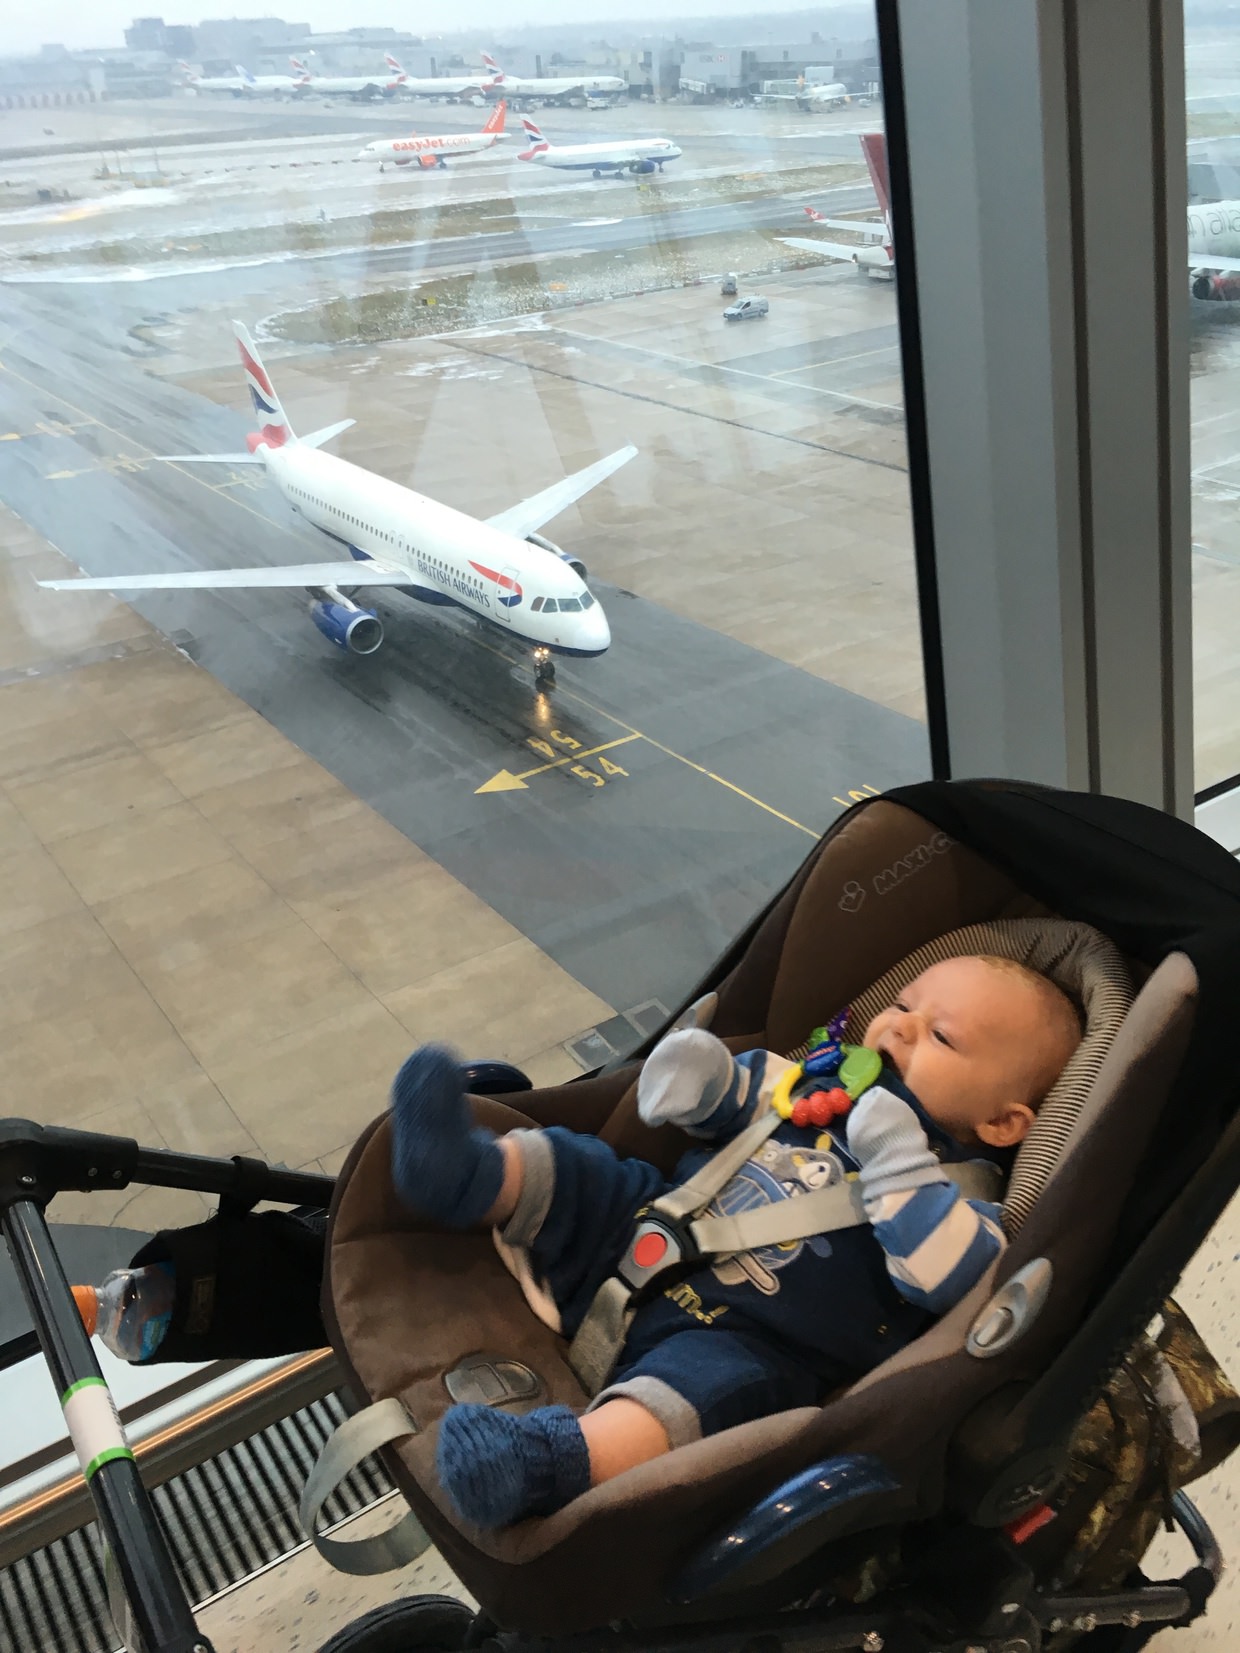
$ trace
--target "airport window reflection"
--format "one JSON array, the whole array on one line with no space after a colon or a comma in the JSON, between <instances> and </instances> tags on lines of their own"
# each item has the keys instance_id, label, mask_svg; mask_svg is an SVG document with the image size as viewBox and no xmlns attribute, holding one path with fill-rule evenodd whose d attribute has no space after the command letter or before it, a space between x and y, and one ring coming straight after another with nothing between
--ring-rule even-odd
<instances>
[{"instance_id":1,"label":"airport window reflection","mask_svg":"<svg viewBox=\"0 0 1240 1653\"><path fill-rule=\"evenodd\" d=\"M467 33L378 6L363 27L325 0L309 22L134 19L107 0L49 45L39 14L7 18L0 72L0 485L8 575L0 705L5 971L22 1014L5 1051L30 1113L207 1153L246 1153L334 1172L412 1044L434 1037L557 1083L633 1046L672 1009L851 801L928 772L879 68L870 6L712 12L703 2L659 24L537 0L518 23L488 0ZM148 1232L197 1208L189 1195L58 1200L53 1217Z\"/></svg>"},{"instance_id":2,"label":"airport window reflection","mask_svg":"<svg viewBox=\"0 0 1240 1653\"><path fill-rule=\"evenodd\" d=\"M1223 9L1190 5L1186 10L1186 75L1188 143L1188 276L1191 308L1192 480L1195 779L1199 795L1240 784L1240 718L1237 714L1239 679L1235 641L1240 618L1240 537L1235 530L1240 496L1240 418L1236 394L1240 342L1240 23Z\"/></svg>"}]
</instances>

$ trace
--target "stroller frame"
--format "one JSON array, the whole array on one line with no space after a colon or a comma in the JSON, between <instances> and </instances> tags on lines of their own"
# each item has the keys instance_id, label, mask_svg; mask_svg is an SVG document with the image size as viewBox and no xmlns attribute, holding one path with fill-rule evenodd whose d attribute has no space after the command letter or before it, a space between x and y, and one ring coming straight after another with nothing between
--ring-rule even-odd
<instances>
[{"instance_id":1,"label":"stroller frame","mask_svg":"<svg viewBox=\"0 0 1240 1653\"><path fill-rule=\"evenodd\" d=\"M831 1512L856 1495L882 1494L878 1461L841 1456L802 1472L725 1529L682 1570L674 1589L688 1616L673 1626L617 1625L549 1640L507 1632L462 1608L460 1640L420 1639L417 1609L442 1598L414 1598L383 1610L375 1646L391 1649L403 1606L409 1613L407 1648L460 1646L510 1653L730 1653L743 1649L787 1653L1039 1653L1047 1637L1076 1631L1101 1653L1137 1653L1160 1628L1186 1625L1201 1615L1222 1574L1221 1552L1207 1523L1181 1490L1168 1513L1193 1548L1197 1563L1179 1579L1104 1593L1046 1594L1037 1587L1017 1548L998 1528L963 1526L945 1542L931 1543L933 1570L923 1587L902 1588L895 1604L858 1608L815 1599L813 1543L798 1571L805 1577L803 1605L760 1611L726 1621L703 1619L703 1604L727 1589L730 1574L759 1551L775 1520L785 1537L790 1526L830 1525ZM239 1155L229 1160L140 1147L135 1140L11 1119L0 1121L0 1224L51 1376L63 1403L76 1385L106 1386L49 1231L44 1210L56 1192L123 1188L134 1182L217 1195L222 1213L266 1199L281 1204L327 1206L335 1184L333 1178L279 1169ZM70 1436L84 1466L104 1544L114 1559L122 1600L113 1603L118 1629L135 1653L209 1653L132 1454L100 1452L67 1414ZM497 1063L473 1068L475 1091L512 1092L514 1070ZM365 1653L365 1618L347 1640L350 1653Z\"/></svg>"}]
</instances>

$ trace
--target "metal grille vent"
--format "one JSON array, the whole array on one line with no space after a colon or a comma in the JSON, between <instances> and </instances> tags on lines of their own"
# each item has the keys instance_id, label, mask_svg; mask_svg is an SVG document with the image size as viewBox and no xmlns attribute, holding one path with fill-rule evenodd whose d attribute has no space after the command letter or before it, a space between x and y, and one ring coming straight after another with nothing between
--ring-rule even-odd
<instances>
[{"instance_id":1,"label":"metal grille vent","mask_svg":"<svg viewBox=\"0 0 1240 1653\"><path fill-rule=\"evenodd\" d=\"M291 1553L304 1542L296 1516L301 1490L323 1444L347 1414L342 1396L335 1392L156 1488L151 1496L191 1602L197 1604ZM115 1653L120 1643L109 1616L100 1541L93 1523L16 1562L0 1574L0 1648L22 1649L22 1653ZM329 1526L361 1511L392 1490L392 1482L372 1459L354 1471L324 1505L323 1524Z\"/></svg>"}]
</instances>

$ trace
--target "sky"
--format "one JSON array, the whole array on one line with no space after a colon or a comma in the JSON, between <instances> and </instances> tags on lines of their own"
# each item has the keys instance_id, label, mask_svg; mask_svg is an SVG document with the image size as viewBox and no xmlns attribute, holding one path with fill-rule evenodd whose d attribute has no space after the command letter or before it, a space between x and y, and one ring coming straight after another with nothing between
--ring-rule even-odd
<instances>
[{"instance_id":1,"label":"sky","mask_svg":"<svg viewBox=\"0 0 1240 1653\"><path fill-rule=\"evenodd\" d=\"M387 0L373 0L362 13L338 0L297 0L276 4L201 1L189 9L163 6L155 0L41 0L37 6L19 6L16 0L0 0L0 56L35 52L42 44L58 42L75 49L124 45L123 32L136 15L162 15L166 23L196 23L204 17L273 15L310 24L317 33L361 25L384 26L391 24L418 33L418 16ZM668 17L667 9L654 0L564 0L460 0L453 13L454 29L495 30L511 35L524 24L580 23L595 12L602 20L632 23ZM791 10L790 0L675 0L673 11L677 18L761 15Z\"/></svg>"}]
</instances>

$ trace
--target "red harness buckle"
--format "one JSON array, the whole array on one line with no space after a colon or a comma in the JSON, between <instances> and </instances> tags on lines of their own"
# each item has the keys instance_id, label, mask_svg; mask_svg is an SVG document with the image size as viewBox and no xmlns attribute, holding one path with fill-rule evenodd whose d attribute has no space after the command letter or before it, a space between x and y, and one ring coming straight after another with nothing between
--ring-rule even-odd
<instances>
[{"instance_id":1,"label":"red harness buckle","mask_svg":"<svg viewBox=\"0 0 1240 1653\"><path fill-rule=\"evenodd\" d=\"M1056 1517L1057 1512L1047 1503L1042 1503L1004 1526L1003 1531L1012 1543L1018 1546L1022 1545Z\"/></svg>"}]
</instances>

